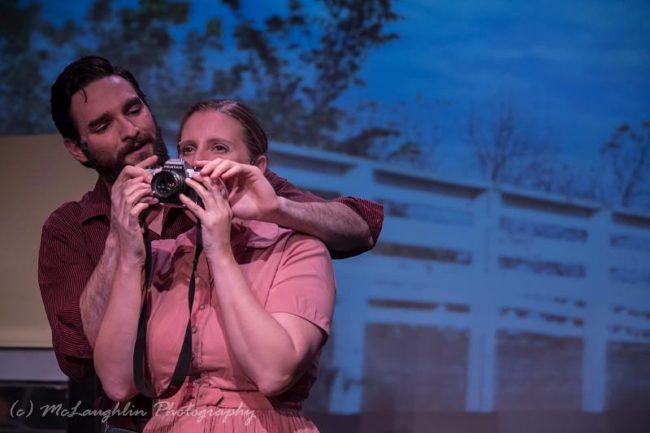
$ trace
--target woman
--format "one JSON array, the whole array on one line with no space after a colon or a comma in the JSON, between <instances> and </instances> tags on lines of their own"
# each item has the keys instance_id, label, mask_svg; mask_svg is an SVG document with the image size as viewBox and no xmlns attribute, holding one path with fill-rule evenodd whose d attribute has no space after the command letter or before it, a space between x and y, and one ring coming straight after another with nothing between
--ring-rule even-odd
<instances>
[{"instance_id":1,"label":"woman","mask_svg":"<svg viewBox=\"0 0 650 433\"><path fill-rule=\"evenodd\" d=\"M334 278L329 252L319 240L263 221L232 219L231 203L243 209L239 214L256 215L255 206L269 204L238 193L237 179L248 176L255 182L262 182L267 163L267 140L264 132L250 111L239 102L227 100L215 100L194 105L182 122L179 137L179 155L191 165L199 167L201 176L185 182L201 198L202 207L182 195L180 200L200 223L203 248L196 270L196 289L191 316L192 360L189 373L181 387L173 396L156 400L145 432L220 432L224 431L317 432L313 424L301 414L301 405L315 381L319 354L329 332L334 302ZM151 198L150 179L140 178L126 185L127 193L141 201L118 219L119 259L109 303L96 341L94 363L105 391L113 400L124 401L136 394L132 368L133 350L140 307L148 295L141 290L145 252L139 218L156 201ZM147 330L147 354L149 378L157 395L168 387L189 321L188 290L197 231L196 226L177 239L152 241L152 282L148 297L150 315ZM262 192L267 185L256 185L254 190ZM226 192L220 179L225 179L230 191ZM161 212L159 220L150 223L154 229L163 217Z\"/></svg>"}]
</instances>

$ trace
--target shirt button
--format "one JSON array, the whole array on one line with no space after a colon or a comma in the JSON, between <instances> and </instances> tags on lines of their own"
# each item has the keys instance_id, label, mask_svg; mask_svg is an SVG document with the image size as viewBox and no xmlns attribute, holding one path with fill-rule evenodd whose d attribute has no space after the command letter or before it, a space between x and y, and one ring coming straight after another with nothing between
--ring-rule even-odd
<instances>
[{"instance_id":1,"label":"shirt button","mask_svg":"<svg viewBox=\"0 0 650 433\"><path fill-rule=\"evenodd\" d=\"M201 304L200 306L199 304L199 309L201 310L205 309L206 305L205 307L205 304Z\"/></svg>"},{"instance_id":2,"label":"shirt button","mask_svg":"<svg viewBox=\"0 0 650 433\"><path fill-rule=\"evenodd\" d=\"M197 332L197 328L196 326L192 326L191 331L193 332L191 333L195 333Z\"/></svg>"}]
</instances>

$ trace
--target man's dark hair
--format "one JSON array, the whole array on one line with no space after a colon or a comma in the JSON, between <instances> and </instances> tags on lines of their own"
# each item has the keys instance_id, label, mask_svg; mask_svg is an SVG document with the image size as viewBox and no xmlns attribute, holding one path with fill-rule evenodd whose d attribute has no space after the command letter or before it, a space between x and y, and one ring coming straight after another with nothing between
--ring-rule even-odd
<instances>
[{"instance_id":1,"label":"man's dark hair","mask_svg":"<svg viewBox=\"0 0 650 433\"><path fill-rule=\"evenodd\" d=\"M79 59L67 66L51 87L51 112L52 118L58 130L63 137L79 141L79 133L76 125L70 114L71 99L73 95L95 81L110 76L119 76L130 83L142 101L148 106L143 92L134 76L127 70L121 67L112 65L107 59L97 56L86 56Z\"/></svg>"}]
</instances>

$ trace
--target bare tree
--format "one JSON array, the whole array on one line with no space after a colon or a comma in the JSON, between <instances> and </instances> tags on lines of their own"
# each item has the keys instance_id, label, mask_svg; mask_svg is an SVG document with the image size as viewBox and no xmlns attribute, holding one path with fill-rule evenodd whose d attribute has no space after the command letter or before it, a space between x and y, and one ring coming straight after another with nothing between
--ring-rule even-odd
<instances>
[{"instance_id":1,"label":"bare tree","mask_svg":"<svg viewBox=\"0 0 650 433\"><path fill-rule=\"evenodd\" d=\"M467 129L467 139L473 151L483 175L493 182L502 183L529 184L530 167L536 167L537 171L546 172L547 168L543 167L545 158L549 151L548 142L534 134L522 119L512 102L505 102L498 108L492 122L486 121L480 118L474 109L470 112Z\"/></svg>"},{"instance_id":2,"label":"bare tree","mask_svg":"<svg viewBox=\"0 0 650 433\"><path fill-rule=\"evenodd\" d=\"M627 124L620 125L614 132L610 140L603 144L601 148L601 155L609 165L611 176L609 180L604 176L603 181L610 181L613 188L605 188L613 192L613 202L625 207L642 206L641 199L650 197L650 120L644 122L636 129Z\"/></svg>"}]
</instances>

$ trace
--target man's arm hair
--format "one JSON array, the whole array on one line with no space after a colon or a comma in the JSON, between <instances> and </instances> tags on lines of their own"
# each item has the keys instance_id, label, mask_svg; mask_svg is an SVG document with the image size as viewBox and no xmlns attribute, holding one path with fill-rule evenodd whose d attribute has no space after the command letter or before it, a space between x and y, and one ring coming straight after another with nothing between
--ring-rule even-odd
<instances>
[{"instance_id":1,"label":"man's arm hair","mask_svg":"<svg viewBox=\"0 0 650 433\"><path fill-rule=\"evenodd\" d=\"M346 205L335 201L325 202L297 202L280 196L280 208L273 219L276 224L291 228L295 230L309 234L320 239L333 251L348 251L369 250L374 244L367 222L360 216Z\"/></svg>"},{"instance_id":2,"label":"man's arm hair","mask_svg":"<svg viewBox=\"0 0 650 433\"><path fill-rule=\"evenodd\" d=\"M90 247L85 241L81 225L78 220L80 210L77 203L67 203L51 214L43 226L38 265L38 277L43 303L52 332L52 341L55 354L61 370L70 378L79 379L92 375L94 371L92 360L92 349L84 333L79 306L80 296L95 266L91 258Z\"/></svg>"},{"instance_id":3,"label":"man's arm hair","mask_svg":"<svg viewBox=\"0 0 650 433\"><path fill-rule=\"evenodd\" d=\"M318 237L326 244L333 258L345 258L360 254L373 248L377 241L383 224L383 205L374 202L353 197L340 197L329 201L309 192L301 190L286 180L267 169L265 176L281 199L280 211L275 214L273 222Z\"/></svg>"},{"instance_id":4,"label":"man's arm hair","mask_svg":"<svg viewBox=\"0 0 650 433\"><path fill-rule=\"evenodd\" d=\"M98 263L85 286L80 298L79 303L83 329L90 346L94 348L100 325L108 304L114 275L115 275L117 260L117 246L116 237L113 232L109 232L102 255Z\"/></svg>"}]
</instances>

